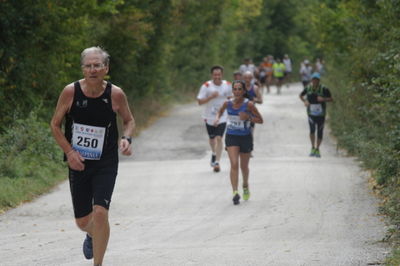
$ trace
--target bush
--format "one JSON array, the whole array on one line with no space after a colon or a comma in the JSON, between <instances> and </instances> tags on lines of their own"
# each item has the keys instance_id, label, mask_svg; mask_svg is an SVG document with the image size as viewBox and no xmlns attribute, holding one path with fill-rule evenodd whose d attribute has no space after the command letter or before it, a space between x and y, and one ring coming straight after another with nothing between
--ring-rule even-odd
<instances>
[{"instance_id":1,"label":"bush","mask_svg":"<svg viewBox=\"0 0 400 266\"><path fill-rule=\"evenodd\" d=\"M36 195L44 192L66 176L61 174L64 167L62 167L62 152L55 143L48 124L37 120L37 111L32 111L27 118L20 119L16 119L10 128L9 128L0 137L0 210L6 207L11 207L15 206L21 202L32 198Z\"/></svg>"}]
</instances>

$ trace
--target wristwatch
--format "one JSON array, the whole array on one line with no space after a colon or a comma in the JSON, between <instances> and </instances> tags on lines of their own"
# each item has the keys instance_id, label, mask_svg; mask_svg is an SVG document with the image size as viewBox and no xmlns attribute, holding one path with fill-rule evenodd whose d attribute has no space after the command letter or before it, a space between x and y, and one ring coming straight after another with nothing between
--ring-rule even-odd
<instances>
[{"instance_id":1,"label":"wristwatch","mask_svg":"<svg viewBox=\"0 0 400 266\"><path fill-rule=\"evenodd\" d=\"M128 144L132 144L132 137L128 136L122 136L121 139L125 139L130 143Z\"/></svg>"}]
</instances>

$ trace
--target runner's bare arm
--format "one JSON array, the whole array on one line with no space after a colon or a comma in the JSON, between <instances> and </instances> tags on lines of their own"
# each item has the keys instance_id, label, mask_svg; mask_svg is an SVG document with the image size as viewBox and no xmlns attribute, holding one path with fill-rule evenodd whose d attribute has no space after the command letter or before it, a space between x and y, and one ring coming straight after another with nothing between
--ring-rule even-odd
<instances>
[{"instance_id":1,"label":"runner's bare arm","mask_svg":"<svg viewBox=\"0 0 400 266\"><path fill-rule=\"evenodd\" d=\"M121 116L123 125L123 136L130 137L133 135L135 128L135 121L129 106L126 95L121 88L114 86L113 85L112 96L113 108L115 112L116 112ZM131 149L131 145L127 139L121 139L120 143L120 147L122 154L127 156L132 154Z\"/></svg>"},{"instance_id":2,"label":"runner's bare arm","mask_svg":"<svg viewBox=\"0 0 400 266\"><path fill-rule=\"evenodd\" d=\"M82 163L84 160L79 153L74 151L71 145L67 140L64 135L61 129L62 122L65 116L68 112L73 100L74 94L74 88L72 83L64 88L60 95L53 117L51 121L51 127L52 133L56 141L61 148L67 156L68 163L71 169L80 171L84 169L84 164Z\"/></svg>"},{"instance_id":3,"label":"runner's bare arm","mask_svg":"<svg viewBox=\"0 0 400 266\"><path fill-rule=\"evenodd\" d=\"M261 115L256 107L253 102L249 102L248 107L252 115L251 114L250 120L251 122L261 124L263 123L263 119Z\"/></svg>"},{"instance_id":4,"label":"runner's bare arm","mask_svg":"<svg viewBox=\"0 0 400 266\"><path fill-rule=\"evenodd\" d=\"M225 101L217 113L215 121L214 120L214 125L218 125L220 117L222 116L227 107L228 101Z\"/></svg>"},{"instance_id":5,"label":"runner's bare arm","mask_svg":"<svg viewBox=\"0 0 400 266\"><path fill-rule=\"evenodd\" d=\"M303 97L306 96L302 94L304 93L300 93L299 96L300 100L303 102L306 107L309 106L309 102L307 101L308 100Z\"/></svg>"}]
</instances>

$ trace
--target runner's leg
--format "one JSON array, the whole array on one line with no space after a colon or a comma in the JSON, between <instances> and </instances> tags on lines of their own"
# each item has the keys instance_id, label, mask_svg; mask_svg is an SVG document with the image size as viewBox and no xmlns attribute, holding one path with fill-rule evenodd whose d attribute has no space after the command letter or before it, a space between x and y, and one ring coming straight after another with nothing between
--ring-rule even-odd
<instances>
[{"instance_id":1,"label":"runner's leg","mask_svg":"<svg viewBox=\"0 0 400 266\"><path fill-rule=\"evenodd\" d=\"M94 266L102 263L108 242L110 231L108 220L108 210L101 206L95 205L93 207L93 212L86 216L81 218L77 218L76 221L77 226L83 231L87 232L91 236L93 240L93 250Z\"/></svg>"},{"instance_id":2,"label":"runner's leg","mask_svg":"<svg viewBox=\"0 0 400 266\"><path fill-rule=\"evenodd\" d=\"M243 178L243 186L244 188L248 188L249 186L248 182L249 178L249 162L251 153L240 153L240 166Z\"/></svg>"},{"instance_id":3,"label":"runner's leg","mask_svg":"<svg viewBox=\"0 0 400 266\"><path fill-rule=\"evenodd\" d=\"M216 157L216 162L219 162L221 157L223 147L222 138L221 136L216 136L215 139L215 146L214 146Z\"/></svg>"},{"instance_id":4,"label":"runner's leg","mask_svg":"<svg viewBox=\"0 0 400 266\"><path fill-rule=\"evenodd\" d=\"M230 178L233 192L238 191L238 187L239 163L239 146L228 146L227 149L230 161L231 166L230 173Z\"/></svg>"},{"instance_id":5,"label":"runner's leg","mask_svg":"<svg viewBox=\"0 0 400 266\"><path fill-rule=\"evenodd\" d=\"M93 245L94 265L101 265L104 257L108 242L110 233L110 229L108 219L108 210L101 206L95 205L94 204L93 211Z\"/></svg>"},{"instance_id":6,"label":"runner's leg","mask_svg":"<svg viewBox=\"0 0 400 266\"><path fill-rule=\"evenodd\" d=\"M325 119L326 118L322 117L318 120L317 124L318 128L317 133L317 145L316 147L318 150L322 142L323 136L324 125Z\"/></svg>"},{"instance_id":7,"label":"runner's leg","mask_svg":"<svg viewBox=\"0 0 400 266\"><path fill-rule=\"evenodd\" d=\"M216 151L216 143L215 139L216 127L209 125L206 123L205 123L208 136L209 136L209 144L213 155L215 155Z\"/></svg>"},{"instance_id":8,"label":"runner's leg","mask_svg":"<svg viewBox=\"0 0 400 266\"><path fill-rule=\"evenodd\" d=\"M313 148L315 148L315 138L316 124L313 118L309 116L308 118L310 130L310 139L312 147Z\"/></svg>"}]
</instances>

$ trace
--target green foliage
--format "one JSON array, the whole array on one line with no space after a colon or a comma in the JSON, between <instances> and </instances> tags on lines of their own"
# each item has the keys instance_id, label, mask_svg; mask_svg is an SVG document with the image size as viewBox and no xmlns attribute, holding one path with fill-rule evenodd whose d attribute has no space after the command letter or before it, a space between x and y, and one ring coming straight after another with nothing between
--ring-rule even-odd
<instances>
[{"instance_id":1,"label":"green foliage","mask_svg":"<svg viewBox=\"0 0 400 266\"><path fill-rule=\"evenodd\" d=\"M396 249L392 252L394 253L385 261L385 265L388 266L396 266L400 265L400 249Z\"/></svg>"},{"instance_id":2,"label":"green foliage","mask_svg":"<svg viewBox=\"0 0 400 266\"><path fill-rule=\"evenodd\" d=\"M56 147L48 124L43 122L38 121L35 111L32 111L26 119L17 119L13 123L0 137L0 210L18 205L22 201L31 199L36 195L46 192L48 188L53 186L63 178L60 171L62 154L60 150Z\"/></svg>"},{"instance_id":3,"label":"green foliage","mask_svg":"<svg viewBox=\"0 0 400 266\"><path fill-rule=\"evenodd\" d=\"M325 57L330 63L330 73L329 82L333 92L335 102L330 111L330 119L333 132L338 138L339 144L361 159L366 167L373 170L378 185L382 188L381 192L385 199L382 211L389 216L396 229L393 234L399 236L400 216L400 112L400 53L399 44L400 23L398 16L400 9L400 2L389 0L372 1L368 0L332 1L326 0L321 3L318 8L310 9L311 13L310 35L316 36L318 47L325 50ZM400 255L397 250L392 257L388 259L388 265L398 265Z\"/></svg>"},{"instance_id":4,"label":"green foliage","mask_svg":"<svg viewBox=\"0 0 400 266\"><path fill-rule=\"evenodd\" d=\"M61 163L55 163L61 161L62 155L61 151L54 145L55 143L50 131L49 124L38 121L35 111L32 111L26 119L19 119L15 120L11 127L8 128L5 133L1 135L0 142L0 178L8 177L13 178L25 177L36 178L40 178L45 176L58 168Z\"/></svg>"}]
</instances>

